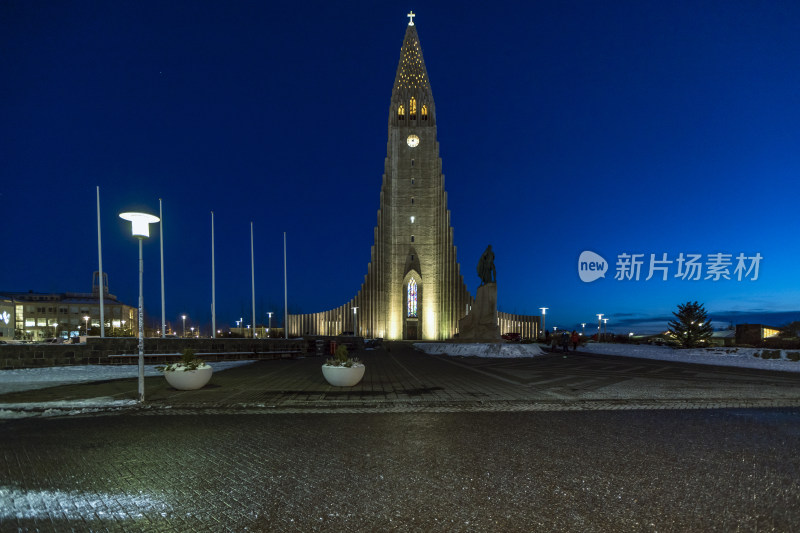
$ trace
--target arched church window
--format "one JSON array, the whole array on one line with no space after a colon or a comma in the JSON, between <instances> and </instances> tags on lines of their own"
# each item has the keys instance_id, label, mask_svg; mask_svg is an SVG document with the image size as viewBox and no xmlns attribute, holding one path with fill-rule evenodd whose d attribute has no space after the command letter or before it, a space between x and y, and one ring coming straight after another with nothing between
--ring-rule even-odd
<instances>
[{"instance_id":1,"label":"arched church window","mask_svg":"<svg viewBox=\"0 0 800 533\"><path fill-rule=\"evenodd\" d=\"M417 104L416 100L413 96L409 102L409 116L410 120L412 120L416 119L417 108Z\"/></svg>"},{"instance_id":2,"label":"arched church window","mask_svg":"<svg viewBox=\"0 0 800 533\"><path fill-rule=\"evenodd\" d=\"M426 105L423 105L421 109L421 119L423 120L427 120L428 118L428 110Z\"/></svg>"},{"instance_id":3,"label":"arched church window","mask_svg":"<svg viewBox=\"0 0 800 533\"><path fill-rule=\"evenodd\" d=\"M417 286L416 282L413 278L409 280L407 291L407 307L408 317L417 317Z\"/></svg>"},{"instance_id":4,"label":"arched church window","mask_svg":"<svg viewBox=\"0 0 800 533\"><path fill-rule=\"evenodd\" d=\"M403 105L399 105L398 108L398 119L403 121L405 113L404 107Z\"/></svg>"}]
</instances>

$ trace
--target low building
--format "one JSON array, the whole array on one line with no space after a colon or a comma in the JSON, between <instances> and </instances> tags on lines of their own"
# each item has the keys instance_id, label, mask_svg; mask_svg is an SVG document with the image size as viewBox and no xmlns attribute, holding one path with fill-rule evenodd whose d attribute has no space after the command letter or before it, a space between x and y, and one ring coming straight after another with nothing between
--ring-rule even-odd
<instances>
[{"instance_id":1,"label":"low building","mask_svg":"<svg viewBox=\"0 0 800 533\"><path fill-rule=\"evenodd\" d=\"M8 339L40 341L51 338L60 338L64 339L81 335L100 335L100 291L99 276L96 271L93 277L92 292L88 293L67 292L63 293L49 293L0 291L0 338ZM133 332L138 331L138 309L120 302L117 297L108 292L108 278L104 272L103 279L103 316L107 336L129 336Z\"/></svg>"},{"instance_id":2,"label":"low building","mask_svg":"<svg viewBox=\"0 0 800 533\"><path fill-rule=\"evenodd\" d=\"M736 332L735 336L737 345L745 344L754 345L761 343L764 339L776 337L780 334L779 328L760 324L738 324L736 327Z\"/></svg>"}]
</instances>

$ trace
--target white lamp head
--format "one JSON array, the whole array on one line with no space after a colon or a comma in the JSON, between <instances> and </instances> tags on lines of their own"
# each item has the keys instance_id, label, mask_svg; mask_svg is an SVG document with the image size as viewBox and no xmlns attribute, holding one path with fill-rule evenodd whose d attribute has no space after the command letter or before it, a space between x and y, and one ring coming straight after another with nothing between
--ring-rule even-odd
<instances>
[{"instance_id":1,"label":"white lamp head","mask_svg":"<svg viewBox=\"0 0 800 533\"><path fill-rule=\"evenodd\" d=\"M133 212L120 213L120 218L130 221L132 224L132 235L138 238L149 237L149 224L158 222L160 221L159 217L145 213Z\"/></svg>"}]
</instances>

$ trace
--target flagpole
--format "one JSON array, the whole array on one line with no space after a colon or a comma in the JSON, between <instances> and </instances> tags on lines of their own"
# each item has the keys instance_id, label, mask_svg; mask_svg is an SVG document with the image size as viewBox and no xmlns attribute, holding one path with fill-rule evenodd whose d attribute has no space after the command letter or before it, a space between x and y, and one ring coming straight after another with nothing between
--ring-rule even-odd
<instances>
[{"instance_id":1,"label":"flagpole","mask_svg":"<svg viewBox=\"0 0 800 533\"><path fill-rule=\"evenodd\" d=\"M164 267L163 233L163 224L162 203L162 199L159 197L159 217L161 221L159 225L160 233L160 244L161 266L161 296L162 318L161 334L162 338L166 337L165 305L165 290Z\"/></svg>"},{"instance_id":2,"label":"flagpole","mask_svg":"<svg viewBox=\"0 0 800 533\"><path fill-rule=\"evenodd\" d=\"M211 244L212 266L212 304L211 308L212 314L212 338L216 338L215 306L215 264L214 219L214 213L215 212L211 211Z\"/></svg>"},{"instance_id":3,"label":"flagpole","mask_svg":"<svg viewBox=\"0 0 800 533\"><path fill-rule=\"evenodd\" d=\"M254 271L254 257L253 234L253 223L251 220L251 275L252 297L252 328L251 337L255 338L256 321L255 308L255 294Z\"/></svg>"},{"instance_id":4,"label":"flagpole","mask_svg":"<svg viewBox=\"0 0 800 533\"><path fill-rule=\"evenodd\" d=\"M104 321L104 309L105 287L103 276L102 257L101 234L100 211L100 203L99 186L96 187L97 199L97 220L98 242L99 274L99 293L100 315L101 338L105 338Z\"/></svg>"},{"instance_id":5,"label":"flagpole","mask_svg":"<svg viewBox=\"0 0 800 533\"><path fill-rule=\"evenodd\" d=\"M288 310L287 275L287 263L286 256L287 258L286 237L286 232L284 232L284 292L285 296L284 300L284 322L285 338L288 339Z\"/></svg>"}]
</instances>

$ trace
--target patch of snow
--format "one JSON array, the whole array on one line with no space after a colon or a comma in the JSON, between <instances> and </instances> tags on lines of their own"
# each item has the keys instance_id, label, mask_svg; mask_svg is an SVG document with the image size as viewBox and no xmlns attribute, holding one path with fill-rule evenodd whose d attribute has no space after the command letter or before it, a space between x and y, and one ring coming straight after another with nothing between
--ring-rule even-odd
<instances>
[{"instance_id":1,"label":"patch of snow","mask_svg":"<svg viewBox=\"0 0 800 533\"><path fill-rule=\"evenodd\" d=\"M4 370L0 370L0 394L53 387L62 385L133 378L138 378L138 365L82 365ZM215 372L255 362L251 360L233 361L213 362L209 363ZM163 374L156 369L157 365L145 365L145 377L159 376Z\"/></svg>"},{"instance_id":2,"label":"patch of snow","mask_svg":"<svg viewBox=\"0 0 800 533\"><path fill-rule=\"evenodd\" d=\"M116 400L110 397L100 397L95 398L76 400L65 400L45 402L11 403L0 404L0 419L14 419L36 417L46 417L83 414L118 409L135 406L138 402L132 399L124 400Z\"/></svg>"},{"instance_id":3,"label":"patch of snow","mask_svg":"<svg viewBox=\"0 0 800 533\"><path fill-rule=\"evenodd\" d=\"M764 359L759 356L766 351L773 352L773 350L758 348L717 347L711 348L680 349L664 346L604 343L589 343L580 347L580 351L592 353L614 355L638 358L722 366L733 366L747 368L796 372L800 372L800 362L795 362L787 358L787 352L797 353L799 350L780 350L780 359Z\"/></svg>"},{"instance_id":4,"label":"patch of snow","mask_svg":"<svg viewBox=\"0 0 800 533\"><path fill-rule=\"evenodd\" d=\"M36 519L49 522L53 509L58 509L58 517L70 520L81 520L90 521L100 519L132 519L141 517L143 513L158 513L163 516L173 510L170 505L143 493L136 495L54 490L27 490L6 486L0 486L0 501L4 502L0 507L0 521L18 519Z\"/></svg>"},{"instance_id":5,"label":"patch of snow","mask_svg":"<svg viewBox=\"0 0 800 533\"><path fill-rule=\"evenodd\" d=\"M438 354L460 356L471 356L487 358L510 358L533 357L545 354L537 344L483 343L414 343L414 347L428 354Z\"/></svg>"}]
</instances>

